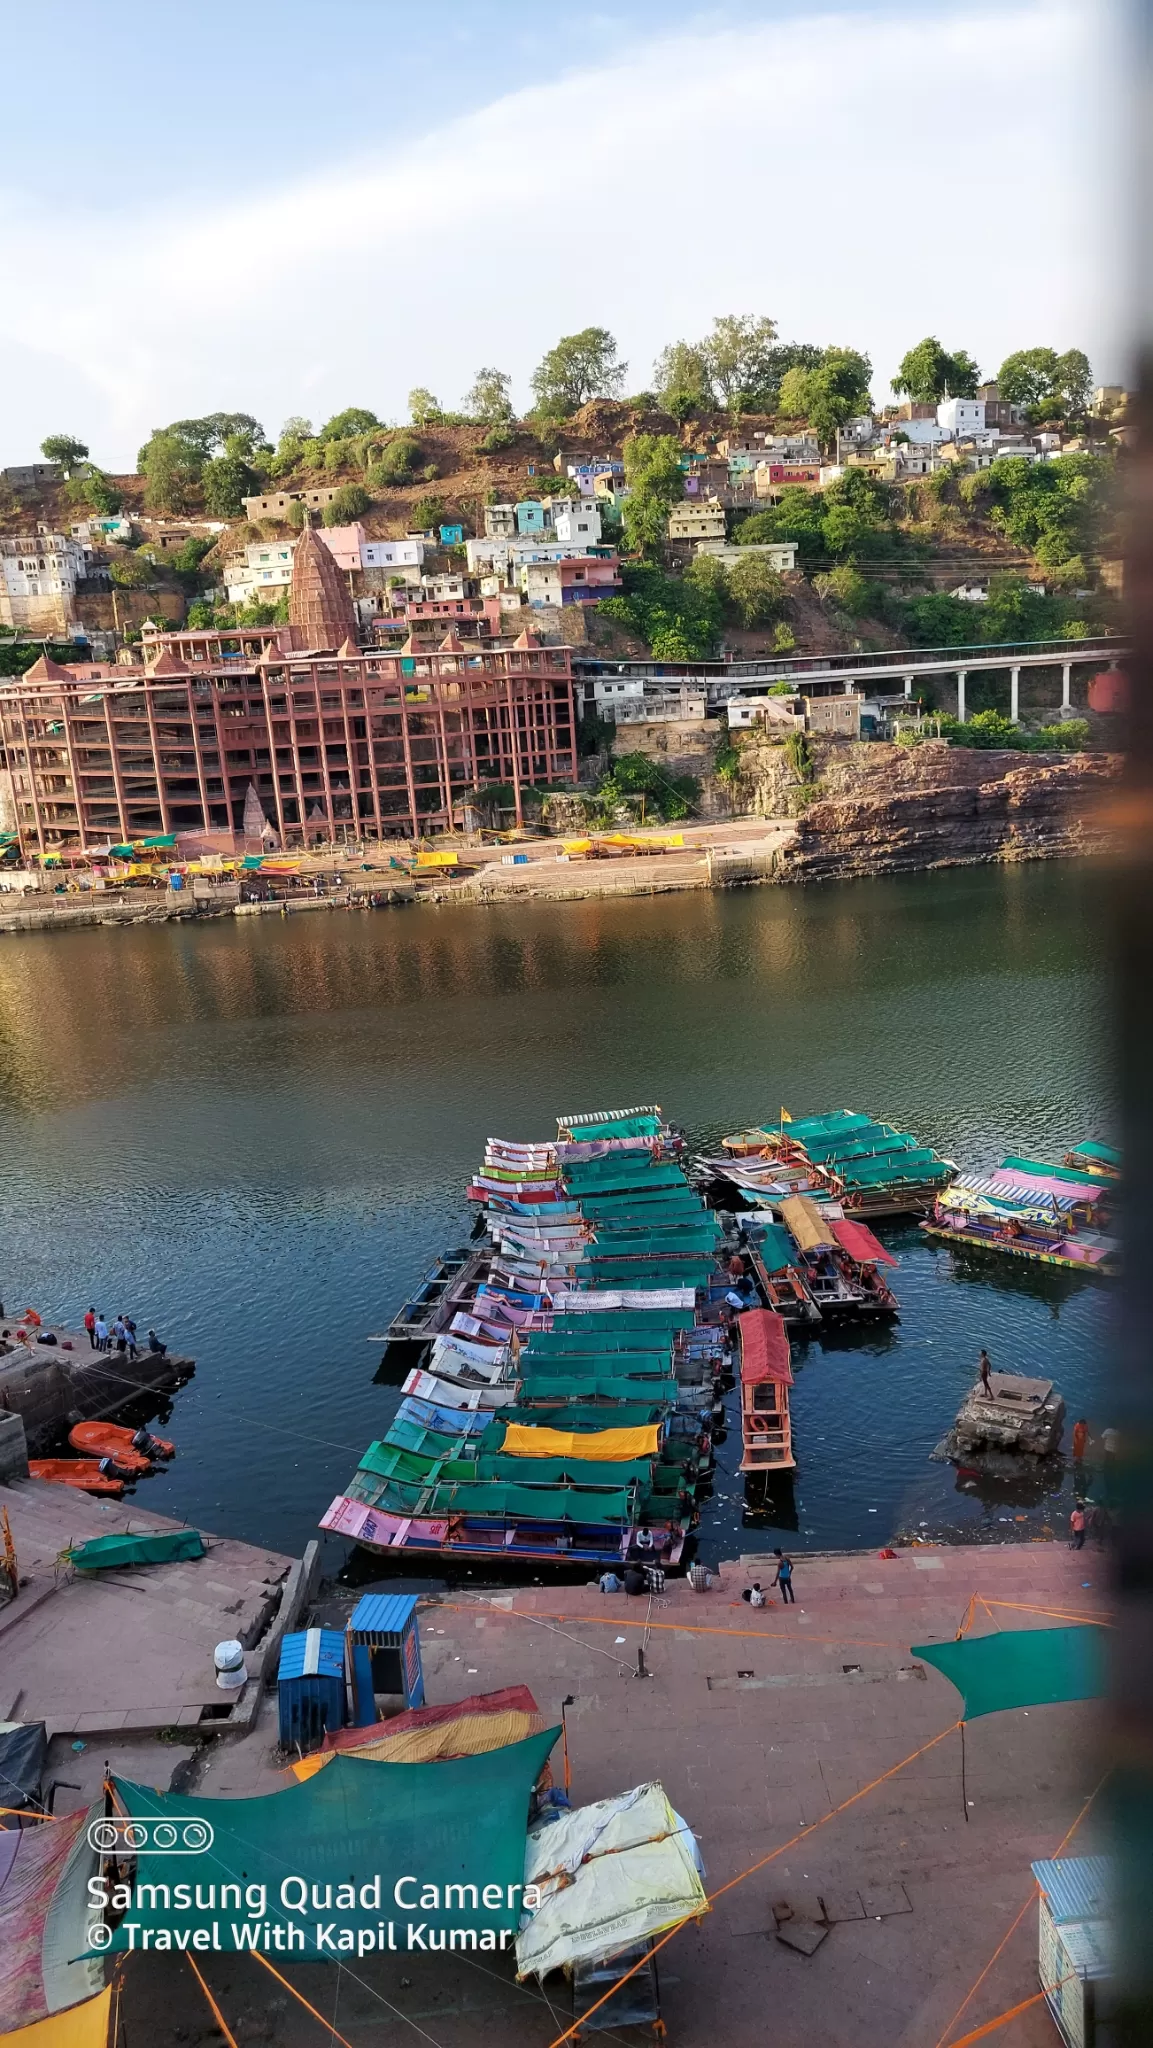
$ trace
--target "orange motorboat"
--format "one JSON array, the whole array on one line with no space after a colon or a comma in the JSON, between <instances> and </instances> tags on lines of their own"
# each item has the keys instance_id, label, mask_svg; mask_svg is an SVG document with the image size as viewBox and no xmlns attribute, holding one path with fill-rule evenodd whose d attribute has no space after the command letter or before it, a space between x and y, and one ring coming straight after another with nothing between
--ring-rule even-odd
<instances>
[{"instance_id":1,"label":"orange motorboat","mask_svg":"<svg viewBox=\"0 0 1153 2048\"><path fill-rule=\"evenodd\" d=\"M124 1490L124 1480L101 1471L101 1462L94 1459L60 1459L29 1460L29 1476L98 1494L121 1496Z\"/></svg>"},{"instance_id":2,"label":"orange motorboat","mask_svg":"<svg viewBox=\"0 0 1153 2048\"><path fill-rule=\"evenodd\" d=\"M155 1460L171 1458L176 1452L171 1441L155 1437L145 1428L135 1430L107 1421L91 1421L77 1424L69 1431L69 1443L75 1449L90 1456L114 1458L118 1466L126 1472L139 1473L149 1471Z\"/></svg>"}]
</instances>

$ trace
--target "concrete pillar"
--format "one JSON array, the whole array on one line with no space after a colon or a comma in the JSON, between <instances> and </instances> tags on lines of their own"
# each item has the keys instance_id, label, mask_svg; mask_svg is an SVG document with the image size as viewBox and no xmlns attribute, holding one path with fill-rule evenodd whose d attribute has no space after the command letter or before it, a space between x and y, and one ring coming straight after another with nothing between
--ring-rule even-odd
<instances>
[{"instance_id":1,"label":"concrete pillar","mask_svg":"<svg viewBox=\"0 0 1153 2048\"><path fill-rule=\"evenodd\" d=\"M957 716L959 721L964 722L966 718L965 695L967 672L960 669L957 674Z\"/></svg>"},{"instance_id":2,"label":"concrete pillar","mask_svg":"<svg viewBox=\"0 0 1153 2048\"><path fill-rule=\"evenodd\" d=\"M1010 720L1015 723L1019 722L1019 696L1020 666L1014 666L1011 671Z\"/></svg>"},{"instance_id":3,"label":"concrete pillar","mask_svg":"<svg viewBox=\"0 0 1153 2048\"><path fill-rule=\"evenodd\" d=\"M1061 708L1062 712L1072 711L1071 693L1071 661L1067 661L1062 664L1062 691Z\"/></svg>"},{"instance_id":4,"label":"concrete pillar","mask_svg":"<svg viewBox=\"0 0 1153 2048\"><path fill-rule=\"evenodd\" d=\"M914 683L914 677L911 675L906 675L903 680L904 688L904 695L907 700L911 700L913 695Z\"/></svg>"}]
</instances>

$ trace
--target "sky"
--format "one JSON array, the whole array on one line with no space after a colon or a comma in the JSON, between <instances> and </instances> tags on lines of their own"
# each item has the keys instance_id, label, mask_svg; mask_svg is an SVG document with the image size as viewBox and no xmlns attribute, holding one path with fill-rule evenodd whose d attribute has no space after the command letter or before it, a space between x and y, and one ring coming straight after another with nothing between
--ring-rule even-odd
<instances>
[{"instance_id":1,"label":"sky","mask_svg":"<svg viewBox=\"0 0 1153 2048\"><path fill-rule=\"evenodd\" d=\"M78 0L42 0L5 13L5 141L0 178L5 283L0 295L0 464L31 460L47 432L78 433L103 467L126 470L154 427L217 409L253 413L274 437L290 414L321 421L350 403L400 422L416 384L456 408L481 365L507 370L523 409L534 365L560 335L594 323L611 329L629 366L627 389L650 388L654 356L669 340L701 338L719 313L770 315L783 339L854 345L870 355L878 404L904 351L928 332L976 356L987 376L1019 346L1085 347L1102 383L1128 375L1122 35L1107 0L893 0L887 5L760 0L700 7L681 0L622 0L610 10L546 9L516 0L442 0L427 9L385 0L285 0L273 11L202 0L192 12L126 0L102 11Z\"/></svg>"}]
</instances>

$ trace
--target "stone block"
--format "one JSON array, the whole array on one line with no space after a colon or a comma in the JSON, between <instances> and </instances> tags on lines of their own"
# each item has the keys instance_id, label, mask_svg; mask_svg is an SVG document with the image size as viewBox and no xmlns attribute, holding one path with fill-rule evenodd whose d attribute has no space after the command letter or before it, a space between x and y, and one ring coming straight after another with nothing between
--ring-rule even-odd
<instances>
[{"instance_id":1,"label":"stone block","mask_svg":"<svg viewBox=\"0 0 1153 2048\"><path fill-rule=\"evenodd\" d=\"M16 1413L0 1413L0 1483L6 1483L14 1479L28 1479L28 1451L23 1417Z\"/></svg>"}]
</instances>

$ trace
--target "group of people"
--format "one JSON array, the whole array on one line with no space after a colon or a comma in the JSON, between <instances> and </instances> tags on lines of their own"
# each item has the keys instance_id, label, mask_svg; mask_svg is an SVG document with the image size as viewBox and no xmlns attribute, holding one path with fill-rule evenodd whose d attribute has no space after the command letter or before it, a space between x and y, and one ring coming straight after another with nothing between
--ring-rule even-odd
<instances>
[{"instance_id":1,"label":"group of people","mask_svg":"<svg viewBox=\"0 0 1153 2048\"><path fill-rule=\"evenodd\" d=\"M631 1597L664 1591L665 1574L659 1565L646 1564L632 1557L624 1567L623 1577L609 1567L601 1576L598 1583L603 1594L623 1591ZM793 1561L778 1547L772 1552L777 1562L776 1575L769 1590L779 1589L783 1604L796 1604L792 1585ZM706 1565L698 1559L690 1568L687 1576L693 1591L706 1591L711 1587L713 1576ZM767 1594L757 1580L742 1592L742 1600L756 1607L766 1606Z\"/></svg>"},{"instance_id":2,"label":"group of people","mask_svg":"<svg viewBox=\"0 0 1153 2048\"><path fill-rule=\"evenodd\" d=\"M131 1317L120 1312L110 1326L103 1312L97 1313L91 1306L82 1318L91 1349L102 1352L116 1351L118 1355L135 1361L141 1354L137 1340L137 1325ZM167 1346L158 1337L154 1329L149 1328L146 1348L150 1355L161 1357L166 1356Z\"/></svg>"}]
</instances>

